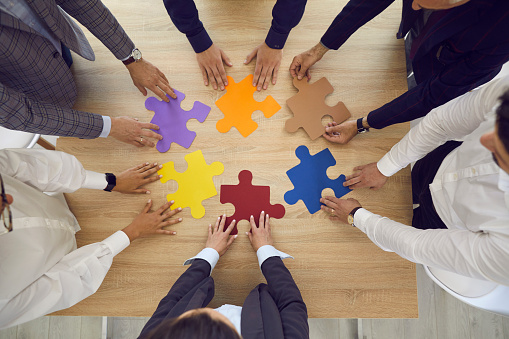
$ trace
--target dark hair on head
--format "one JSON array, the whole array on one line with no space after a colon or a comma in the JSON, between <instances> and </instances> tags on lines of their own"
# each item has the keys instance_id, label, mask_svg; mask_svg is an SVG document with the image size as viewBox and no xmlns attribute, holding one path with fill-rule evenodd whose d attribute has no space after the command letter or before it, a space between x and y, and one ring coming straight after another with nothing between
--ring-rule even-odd
<instances>
[{"instance_id":1,"label":"dark hair on head","mask_svg":"<svg viewBox=\"0 0 509 339\"><path fill-rule=\"evenodd\" d=\"M234 329L224 322L211 318L209 314L204 312L196 312L198 313L181 318L174 318L165 320L151 332L148 335L145 339L227 339L242 339L235 329Z\"/></svg>"},{"instance_id":2,"label":"dark hair on head","mask_svg":"<svg viewBox=\"0 0 509 339\"><path fill-rule=\"evenodd\" d=\"M507 89L503 95L499 98L500 102L500 105L497 110L497 114L496 123L498 131L498 136L507 151L509 152L509 89Z\"/></svg>"}]
</instances>

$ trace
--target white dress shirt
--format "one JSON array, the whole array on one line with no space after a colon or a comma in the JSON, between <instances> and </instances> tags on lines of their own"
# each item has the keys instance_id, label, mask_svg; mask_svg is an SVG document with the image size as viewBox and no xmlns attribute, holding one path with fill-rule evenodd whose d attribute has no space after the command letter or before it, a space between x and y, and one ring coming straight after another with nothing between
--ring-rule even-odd
<instances>
[{"instance_id":1,"label":"white dress shirt","mask_svg":"<svg viewBox=\"0 0 509 339\"><path fill-rule=\"evenodd\" d=\"M451 152L443 161L430 187L433 203L438 214L448 229L434 229L422 230L404 225L362 209L357 211L353 223L377 245L387 251L393 251L411 261L457 273L461 275L483 280L487 280L509 286L509 176L494 163L491 152L482 146L479 139L485 133L493 130L495 123L495 111L498 104L498 99L509 87L509 76L494 81L480 88L455 99L444 105L433 110L378 162L377 167L383 175L390 176L411 163L423 157L437 147L449 140L458 139L464 140L463 144Z\"/></svg>"},{"instance_id":2,"label":"white dress shirt","mask_svg":"<svg viewBox=\"0 0 509 339\"><path fill-rule=\"evenodd\" d=\"M214 309L230 320L235 327L238 333L241 334L241 317L242 307L240 306L226 304ZM207 261L211 266L211 274L220 257L219 254L214 248L205 248L195 256L185 261L183 265L189 265L196 259L202 259ZM293 257L283 252L279 251L270 245L264 245L257 250L257 256L260 268L260 270L264 261L271 257L277 256L282 259L291 258L293 259Z\"/></svg>"},{"instance_id":3,"label":"white dress shirt","mask_svg":"<svg viewBox=\"0 0 509 339\"><path fill-rule=\"evenodd\" d=\"M73 156L61 152L29 149L0 149L0 173L4 182L6 193L12 195L14 201L10 206L13 218L13 230L0 236L0 328L10 327L36 318L52 312L70 307L94 293L98 289L110 267L114 256L129 245L129 237L120 230L101 242L92 244L76 249L75 233L80 230L77 220L69 209L62 194L52 196L42 192L72 192L80 188L104 189L107 184L104 174L85 170L79 161Z\"/></svg>"}]
</instances>

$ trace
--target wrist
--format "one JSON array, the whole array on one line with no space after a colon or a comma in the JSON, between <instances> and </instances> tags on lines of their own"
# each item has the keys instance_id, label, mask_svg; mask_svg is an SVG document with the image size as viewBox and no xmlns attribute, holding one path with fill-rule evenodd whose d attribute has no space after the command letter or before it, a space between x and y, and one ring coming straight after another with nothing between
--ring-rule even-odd
<instances>
[{"instance_id":1,"label":"wrist","mask_svg":"<svg viewBox=\"0 0 509 339\"><path fill-rule=\"evenodd\" d=\"M122 230L128 237L130 241L131 242L137 239L139 236L140 235L138 231L130 224L130 225L126 227L123 229Z\"/></svg>"},{"instance_id":2,"label":"wrist","mask_svg":"<svg viewBox=\"0 0 509 339\"><path fill-rule=\"evenodd\" d=\"M319 57L320 58L322 58L329 50L328 48L324 46L320 41L318 44L313 47L313 53Z\"/></svg>"}]
</instances>

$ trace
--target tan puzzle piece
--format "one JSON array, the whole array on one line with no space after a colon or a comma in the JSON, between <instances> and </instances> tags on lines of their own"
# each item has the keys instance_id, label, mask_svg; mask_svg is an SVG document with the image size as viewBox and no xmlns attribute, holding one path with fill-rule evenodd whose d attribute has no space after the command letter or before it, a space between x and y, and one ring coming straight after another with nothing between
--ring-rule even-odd
<instances>
[{"instance_id":1,"label":"tan puzzle piece","mask_svg":"<svg viewBox=\"0 0 509 339\"><path fill-rule=\"evenodd\" d=\"M350 118L351 114L342 101L332 107L325 104L325 97L334 91L333 87L326 78L322 78L312 84L307 83L307 78L300 80L294 77L293 82L294 86L300 91L297 94L287 100L286 103L293 113L294 117L287 120L285 126L286 132L295 132L301 127L305 130L311 139L314 140L323 135L326 127L322 125L321 119L325 116L331 116L335 122L340 123Z\"/></svg>"}]
</instances>

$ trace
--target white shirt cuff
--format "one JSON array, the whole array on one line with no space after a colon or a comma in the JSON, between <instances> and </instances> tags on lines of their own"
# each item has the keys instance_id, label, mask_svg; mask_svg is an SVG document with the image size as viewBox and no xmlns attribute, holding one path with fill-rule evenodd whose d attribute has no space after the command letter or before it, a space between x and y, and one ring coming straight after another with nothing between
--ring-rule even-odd
<instances>
[{"instance_id":1,"label":"white shirt cuff","mask_svg":"<svg viewBox=\"0 0 509 339\"><path fill-rule=\"evenodd\" d=\"M378 169L384 176L389 177L393 175L403 168L394 163L390 158L389 153L391 152L387 152L377 163L377 167Z\"/></svg>"},{"instance_id":2,"label":"white shirt cuff","mask_svg":"<svg viewBox=\"0 0 509 339\"><path fill-rule=\"evenodd\" d=\"M354 217L354 225L364 233L366 233L366 228L367 222L366 222L369 217L373 215L374 214L363 208L362 207L355 212Z\"/></svg>"},{"instance_id":3,"label":"white shirt cuff","mask_svg":"<svg viewBox=\"0 0 509 339\"><path fill-rule=\"evenodd\" d=\"M86 176L82 188L95 189L104 189L107 187L108 183L106 179L106 175L104 173L100 173L87 170L86 171Z\"/></svg>"},{"instance_id":4,"label":"white shirt cuff","mask_svg":"<svg viewBox=\"0 0 509 339\"><path fill-rule=\"evenodd\" d=\"M220 257L218 252L215 249L211 248L205 248L195 256L191 258L186 260L183 265L188 265L192 263L195 259L201 259L205 260L210 264L211 268L211 274Z\"/></svg>"},{"instance_id":5,"label":"white shirt cuff","mask_svg":"<svg viewBox=\"0 0 509 339\"><path fill-rule=\"evenodd\" d=\"M103 243L109 247L113 254L114 257L130 245L130 242L128 236L122 231L118 231L106 239L101 243Z\"/></svg>"},{"instance_id":6,"label":"white shirt cuff","mask_svg":"<svg viewBox=\"0 0 509 339\"><path fill-rule=\"evenodd\" d=\"M265 260L269 259L268 258L276 256L281 258L282 259L290 258L294 259L294 257L286 253L277 250L277 249L270 245L264 245L257 250L257 255L260 268Z\"/></svg>"},{"instance_id":7,"label":"white shirt cuff","mask_svg":"<svg viewBox=\"0 0 509 339\"><path fill-rule=\"evenodd\" d=\"M110 133L111 129L111 117L102 115L103 121L103 128L101 133L99 136L99 137L104 138L108 137Z\"/></svg>"}]
</instances>

